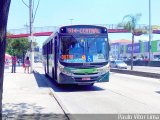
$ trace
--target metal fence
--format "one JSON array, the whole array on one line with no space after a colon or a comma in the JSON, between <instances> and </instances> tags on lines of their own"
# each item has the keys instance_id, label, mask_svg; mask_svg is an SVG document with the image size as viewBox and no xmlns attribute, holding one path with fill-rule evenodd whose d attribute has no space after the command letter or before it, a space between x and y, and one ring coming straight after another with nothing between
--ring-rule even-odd
<instances>
[{"instance_id":1,"label":"metal fence","mask_svg":"<svg viewBox=\"0 0 160 120\"><path fill-rule=\"evenodd\" d=\"M44 27L33 27L33 31L34 33L43 32L53 32L58 28L60 27L58 26L46 26ZM18 35L16 34L28 34L29 32L29 27L25 27L27 28L14 29L10 29L6 31L10 34ZM105 28L112 29L124 29L124 27L122 26L117 25L119 24L98 24L96 25L107 27ZM136 29L141 29L148 30L148 25L142 24L140 24L136 26Z\"/></svg>"}]
</instances>

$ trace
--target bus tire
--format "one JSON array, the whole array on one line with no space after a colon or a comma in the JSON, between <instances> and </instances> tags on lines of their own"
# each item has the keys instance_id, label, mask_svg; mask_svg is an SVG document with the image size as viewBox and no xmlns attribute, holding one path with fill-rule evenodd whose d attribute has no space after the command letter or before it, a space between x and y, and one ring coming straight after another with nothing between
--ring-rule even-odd
<instances>
[{"instance_id":1,"label":"bus tire","mask_svg":"<svg viewBox=\"0 0 160 120\"><path fill-rule=\"evenodd\" d=\"M95 84L93 83L89 84L83 86L90 87L91 87Z\"/></svg>"},{"instance_id":2,"label":"bus tire","mask_svg":"<svg viewBox=\"0 0 160 120\"><path fill-rule=\"evenodd\" d=\"M90 87L94 85L94 83L92 83L89 85L87 86L91 86Z\"/></svg>"},{"instance_id":3,"label":"bus tire","mask_svg":"<svg viewBox=\"0 0 160 120\"><path fill-rule=\"evenodd\" d=\"M54 67L53 69L52 67L52 79L55 79Z\"/></svg>"},{"instance_id":4,"label":"bus tire","mask_svg":"<svg viewBox=\"0 0 160 120\"><path fill-rule=\"evenodd\" d=\"M48 76L46 72L46 66L44 69L45 73L45 77L49 77Z\"/></svg>"}]
</instances>

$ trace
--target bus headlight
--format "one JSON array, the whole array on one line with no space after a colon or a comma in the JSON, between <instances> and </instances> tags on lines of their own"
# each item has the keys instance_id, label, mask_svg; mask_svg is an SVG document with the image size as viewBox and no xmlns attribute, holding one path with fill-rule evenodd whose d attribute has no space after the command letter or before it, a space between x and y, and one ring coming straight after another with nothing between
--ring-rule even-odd
<instances>
[{"instance_id":1,"label":"bus headlight","mask_svg":"<svg viewBox=\"0 0 160 120\"><path fill-rule=\"evenodd\" d=\"M60 72L61 72L66 75L71 76L74 74L72 73L71 70L68 69L62 65L59 65L59 68Z\"/></svg>"},{"instance_id":2,"label":"bus headlight","mask_svg":"<svg viewBox=\"0 0 160 120\"><path fill-rule=\"evenodd\" d=\"M98 68L97 71L99 74L105 74L106 72L106 70L102 68Z\"/></svg>"},{"instance_id":3,"label":"bus headlight","mask_svg":"<svg viewBox=\"0 0 160 120\"><path fill-rule=\"evenodd\" d=\"M110 69L109 62L106 66L99 68L97 68L97 72L100 74L105 74L105 73L110 71Z\"/></svg>"}]
</instances>

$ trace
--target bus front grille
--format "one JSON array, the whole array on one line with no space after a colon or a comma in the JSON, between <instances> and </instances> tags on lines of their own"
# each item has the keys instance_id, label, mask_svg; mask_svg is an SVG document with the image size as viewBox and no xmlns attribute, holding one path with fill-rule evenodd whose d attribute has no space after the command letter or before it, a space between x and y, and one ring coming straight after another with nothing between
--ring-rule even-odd
<instances>
[{"instance_id":1,"label":"bus front grille","mask_svg":"<svg viewBox=\"0 0 160 120\"><path fill-rule=\"evenodd\" d=\"M74 73L74 75L95 75L99 73L97 73Z\"/></svg>"}]
</instances>

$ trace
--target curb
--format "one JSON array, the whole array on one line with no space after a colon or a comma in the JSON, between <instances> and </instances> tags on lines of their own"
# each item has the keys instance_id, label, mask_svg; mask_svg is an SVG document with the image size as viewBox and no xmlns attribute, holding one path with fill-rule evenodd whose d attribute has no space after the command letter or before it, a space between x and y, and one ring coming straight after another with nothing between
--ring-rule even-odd
<instances>
[{"instance_id":1,"label":"curb","mask_svg":"<svg viewBox=\"0 0 160 120\"><path fill-rule=\"evenodd\" d=\"M160 79L160 74L156 73L144 72L131 70L121 69L110 69L110 72L121 73L122 74L126 74L138 76L147 77L153 78Z\"/></svg>"},{"instance_id":2,"label":"curb","mask_svg":"<svg viewBox=\"0 0 160 120\"><path fill-rule=\"evenodd\" d=\"M50 95L52 95L52 96L56 101L59 106L62 110L64 114L65 115L67 120L72 120L73 119L72 114L71 116L67 108L60 99L57 94L52 88L54 87L50 80L52 79L50 78L48 78L43 75L42 75L37 71L35 69L34 73L35 72L42 77L40 78L44 80L45 78L45 83L46 83L49 88L50 86L49 91L51 92Z\"/></svg>"}]
</instances>

